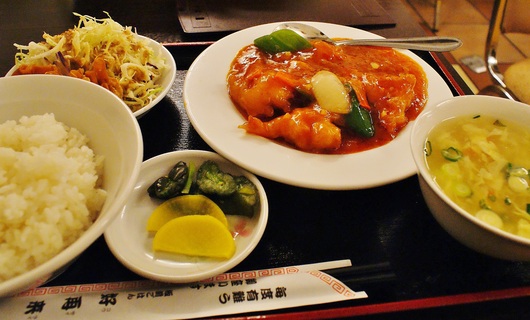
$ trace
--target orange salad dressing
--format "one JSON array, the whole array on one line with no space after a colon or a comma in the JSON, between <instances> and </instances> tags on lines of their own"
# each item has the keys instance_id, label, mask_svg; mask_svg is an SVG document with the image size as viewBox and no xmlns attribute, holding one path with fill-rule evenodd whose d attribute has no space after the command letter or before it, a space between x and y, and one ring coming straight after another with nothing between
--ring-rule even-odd
<instances>
[{"instance_id":1,"label":"orange salad dressing","mask_svg":"<svg viewBox=\"0 0 530 320\"><path fill-rule=\"evenodd\" d=\"M240 126L249 133L260 135L308 152L317 153L343 154L359 152L383 145L394 139L401 130L422 111L427 101L427 78L422 68L411 58L393 49L362 46L337 46L321 41L312 41L313 48L302 51L271 54L263 52L253 45L245 46L234 59L227 77L229 95L238 109L249 121ZM336 74L343 83L349 83L358 96L361 106L370 110L375 128L375 136L368 138L360 137L343 125L342 115L334 114L322 109L315 103L311 91L311 77L320 70L327 70Z\"/></svg>"}]
</instances>

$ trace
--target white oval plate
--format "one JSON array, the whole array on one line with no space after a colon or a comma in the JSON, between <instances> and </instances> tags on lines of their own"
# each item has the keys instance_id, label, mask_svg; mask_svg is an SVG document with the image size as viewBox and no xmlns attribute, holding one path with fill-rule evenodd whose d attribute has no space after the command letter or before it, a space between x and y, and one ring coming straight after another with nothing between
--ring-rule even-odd
<instances>
[{"instance_id":1,"label":"white oval plate","mask_svg":"<svg viewBox=\"0 0 530 320\"><path fill-rule=\"evenodd\" d=\"M238 167L215 153L204 151L185 150L172 152L160 155L145 161L142 165L139 177L132 194L128 202L120 214L104 233L105 239L110 249L117 259L132 271L144 277L159 281L174 283L183 283L203 280L228 271L246 258L260 241L266 226L268 218L268 201L262 185L254 175ZM174 165L181 160L187 163L193 162L197 167L207 160L212 160L218 163L221 169L235 175L244 175L252 181L258 188L260 199L260 211L249 222L247 226L252 228L249 234L236 236L236 252L232 258L227 260L212 260L196 258L174 257L155 255L152 249L152 238L146 230L147 221L151 213L163 201L150 198L146 189L159 177L167 174Z\"/></svg>"},{"instance_id":2,"label":"white oval plate","mask_svg":"<svg viewBox=\"0 0 530 320\"><path fill-rule=\"evenodd\" d=\"M133 113L136 118L139 118L149 111L165 97L171 88L175 80L176 76L176 69L177 71L176 63L171 53L161 44L154 40L144 36L137 35L137 37L146 41L148 45L152 48L155 54L161 55L166 62L167 68L161 77L158 82L163 89L149 104ZM18 69L15 65L7 72L6 76L10 76Z\"/></svg>"},{"instance_id":3,"label":"white oval plate","mask_svg":"<svg viewBox=\"0 0 530 320\"><path fill-rule=\"evenodd\" d=\"M354 154L340 155L323 155L307 153L286 147L262 137L249 134L237 127L246 121L232 103L227 90L226 77L231 63L240 49L252 43L255 38L272 32L279 23L271 23L250 28L234 33L218 41L202 52L190 67L185 80L183 96L186 109L192 125L204 140L217 152L231 161L256 174L276 181L291 185L316 189L338 190L359 189L378 186L404 179L416 173L416 169L409 146L411 123L391 142L378 148ZM437 72L418 56L409 51L401 51L411 57L421 65L427 75L429 100L425 108L427 110L444 100L452 97L451 90ZM358 29L326 23L304 22L318 28L331 37L362 38L381 38L380 36Z\"/></svg>"}]
</instances>

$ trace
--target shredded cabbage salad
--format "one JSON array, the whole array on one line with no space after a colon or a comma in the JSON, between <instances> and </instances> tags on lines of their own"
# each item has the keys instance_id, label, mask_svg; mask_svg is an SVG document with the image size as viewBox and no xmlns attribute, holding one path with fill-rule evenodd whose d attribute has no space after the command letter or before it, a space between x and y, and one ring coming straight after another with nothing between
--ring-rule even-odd
<instances>
[{"instance_id":1,"label":"shredded cabbage salad","mask_svg":"<svg viewBox=\"0 0 530 320\"><path fill-rule=\"evenodd\" d=\"M15 56L15 63L18 68L16 74L40 73L59 74L82 78L99 84L115 93L130 107L133 112L138 110L149 104L162 89L158 82L167 66L161 54L153 50L144 39L140 38L130 27L124 27L115 21L107 14L108 18L99 19L85 15L74 13L79 19L78 25L58 35L52 36L44 32L42 43L31 42L27 45L14 44L18 51Z\"/></svg>"}]
</instances>

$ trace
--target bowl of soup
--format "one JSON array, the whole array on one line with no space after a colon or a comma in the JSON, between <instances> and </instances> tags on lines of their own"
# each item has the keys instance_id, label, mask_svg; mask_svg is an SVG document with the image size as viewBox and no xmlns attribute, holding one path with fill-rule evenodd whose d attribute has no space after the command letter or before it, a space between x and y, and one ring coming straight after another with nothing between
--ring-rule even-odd
<instances>
[{"instance_id":1,"label":"bowl of soup","mask_svg":"<svg viewBox=\"0 0 530 320\"><path fill-rule=\"evenodd\" d=\"M483 96L462 96L452 98L441 103L418 117L413 126L411 137L411 149L418 171L420 187L427 205L438 223L452 236L461 243L478 252L494 257L507 260L530 261L530 126L530 105L497 97Z\"/></svg>"}]
</instances>

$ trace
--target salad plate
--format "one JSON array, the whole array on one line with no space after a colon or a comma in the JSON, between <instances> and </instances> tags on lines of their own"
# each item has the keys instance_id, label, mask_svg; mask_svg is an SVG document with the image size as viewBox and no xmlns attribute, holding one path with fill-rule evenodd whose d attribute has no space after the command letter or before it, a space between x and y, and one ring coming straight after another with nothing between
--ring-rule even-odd
<instances>
[{"instance_id":1,"label":"salad plate","mask_svg":"<svg viewBox=\"0 0 530 320\"><path fill-rule=\"evenodd\" d=\"M158 80L156 84L160 85L161 89L156 95L156 97L149 103L140 109L132 113L137 119L144 115L156 105L167 95L175 80L177 71L176 63L172 55L167 48L158 42L150 38L136 34L134 35L142 40L153 50L154 54L158 55L166 62L166 68ZM13 74L19 67L14 66L7 72L6 76L12 76Z\"/></svg>"},{"instance_id":2,"label":"salad plate","mask_svg":"<svg viewBox=\"0 0 530 320\"><path fill-rule=\"evenodd\" d=\"M176 77L177 69L176 63L173 56L166 47L154 40L144 36L139 35L137 36L145 40L148 45L152 48L155 53L160 55L164 59L166 63L166 69L163 73L158 82L162 89L151 102L144 107L134 112L133 113L135 117L139 118L144 115L149 111L156 105L167 95L171 88L174 82Z\"/></svg>"},{"instance_id":3,"label":"salad plate","mask_svg":"<svg viewBox=\"0 0 530 320\"><path fill-rule=\"evenodd\" d=\"M268 200L262 185L256 176L237 166L215 153L206 151L185 150L166 153L147 160L141 166L139 177L129 200L121 212L103 234L112 253L122 264L132 271L146 278L158 281L173 283L188 283L206 279L228 271L246 258L258 244L264 232L268 218ZM167 174L172 167L179 161L183 161L190 165L192 161L197 168L206 160L211 160L217 163L222 170L235 176L244 175L257 187L260 199L259 210L252 218L227 215L231 232L235 239L236 251L232 258L225 260L208 259L196 257L174 256L156 253L152 249L153 235L149 234L146 228L148 219L155 208L164 201L152 198L147 194L147 189L156 179Z\"/></svg>"},{"instance_id":4,"label":"salad plate","mask_svg":"<svg viewBox=\"0 0 530 320\"><path fill-rule=\"evenodd\" d=\"M193 126L202 138L217 152L229 160L258 175L276 181L295 186L326 190L344 190L370 188L398 181L417 173L409 146L411 123L404 128L395 139L385 145L366 151L356 153L336 155L306 153L262 137L246 133L244 129L239 128L246 120L233 103L228 93L226 78L232 61L242 48L252 43L255 38L271 33L282 22L277 22L245 29L227 36L216 42L201 53L190 67L185 79L183 93L185 107L189 118ZM399 50L413 59L424 69L428 82L428 100L425 110L432 108L440 102L453 96L449 87L438 73L418 56L407 50ZM330 37L357 38L382 38L372 33L349 27L327 23L303 22L318 28Z\"/></svg>"}]
</instances>

